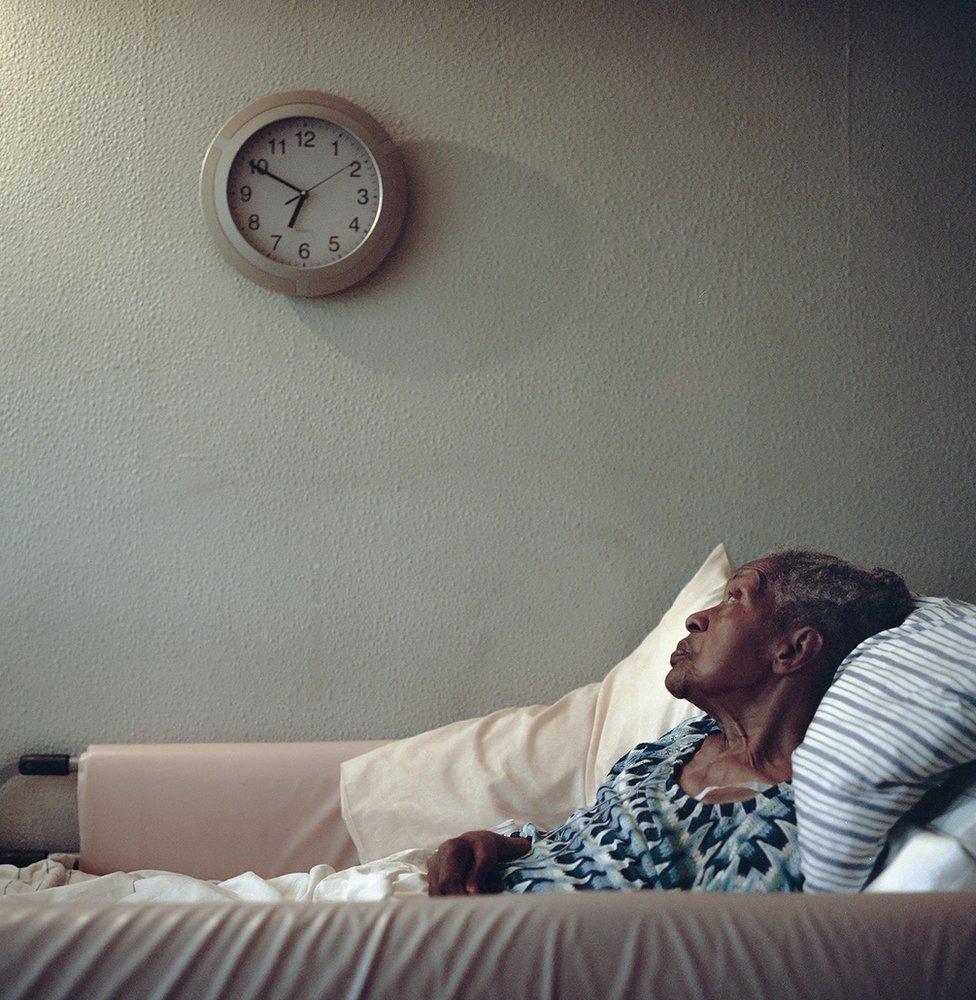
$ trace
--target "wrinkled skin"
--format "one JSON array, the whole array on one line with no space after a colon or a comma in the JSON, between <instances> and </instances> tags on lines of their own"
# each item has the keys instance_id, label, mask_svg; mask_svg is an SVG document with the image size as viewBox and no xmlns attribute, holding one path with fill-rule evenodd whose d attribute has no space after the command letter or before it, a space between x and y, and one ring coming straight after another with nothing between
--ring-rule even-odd
<instances>
[{"instance_id":1,"label":"wrinkled skin","mask_svg":"<svg viewBox=\"0 0 976 1000\"><path fill-rule=\"evenodd\" d=\"M502 892L501 873L506 863L527 853L531 847L531 841L525 838L509 837L485 830L469 832L444 842L431 857L428 864L429 895L489 894Z\"/></svg>"}]
</instances>

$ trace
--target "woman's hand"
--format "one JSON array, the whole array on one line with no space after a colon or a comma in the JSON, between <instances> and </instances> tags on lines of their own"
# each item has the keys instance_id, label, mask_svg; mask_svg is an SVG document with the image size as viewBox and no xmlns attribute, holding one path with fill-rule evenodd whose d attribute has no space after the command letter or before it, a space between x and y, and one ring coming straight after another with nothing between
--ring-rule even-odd
<instances>
[{"instance_id":1,"label":"woman's hand","mask_svg":"<svg viewBox=\"0 0 976 1000\"><path fill-rule=\"evenodd\" d=\"M505 863L528 853L531 848L531 839L505 836L484 829L465 833L442 843L430 858L428 864L428 890L430 895L477 894L497 893L502 891L501 872Z\"/></svg>"}]
</instances>

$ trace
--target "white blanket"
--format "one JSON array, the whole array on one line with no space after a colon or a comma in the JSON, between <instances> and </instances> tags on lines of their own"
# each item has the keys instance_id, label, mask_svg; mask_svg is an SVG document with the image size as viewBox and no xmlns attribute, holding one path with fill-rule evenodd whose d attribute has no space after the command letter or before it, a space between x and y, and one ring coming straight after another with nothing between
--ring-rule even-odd
<instances>
[{"instance_id":1,"label":"white blanket","mask_svg":"<svg viewBox=\"0 0 976 1000\"><path fill-rule=\"evenodd\" d=\"M147 870L98 876L72 870L52 857L23 868L0 864L0 901L43 902L200 902L208 901L311 902L346 900L377 900L390 897L403 898L427 895L427 861L434 850L414 849L403 851L363 865L339 871L326 864L317 865L308 872L292 873L265 880L251 871L223 881L208 881L170 872Z\"/></svg>"},{"instance_id":2,"label":"white blanket","mask_svg":"<svg viewBox=\"0 0 976 1000\"><path fill-rule=\"evenodd\" d=\"M265 880L251 871L223 881L207 881L176 873L148 870L97 876L70 869L59 857L70 862L69 855L55 855L23 868L0 864L0 904L7 901L38 902L117 902L283 901L308 902L402 898L427 895L427 864L433 850L412 848L341 872L324 863L306 872L288 874ZM976 889L976 859L958 838L929 827L904 824L892 839L890 855L881 873L867 886L867 892L955 891ZM498 832L509 832L515 828L513 820L493 828Z\"/></svg>"}]
</instances>

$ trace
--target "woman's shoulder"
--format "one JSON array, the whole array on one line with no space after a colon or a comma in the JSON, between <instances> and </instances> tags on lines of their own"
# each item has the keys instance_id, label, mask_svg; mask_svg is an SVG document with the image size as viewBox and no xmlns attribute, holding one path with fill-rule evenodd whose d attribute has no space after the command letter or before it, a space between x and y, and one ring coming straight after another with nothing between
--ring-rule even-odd
<instances>
[{"instance_id":1,"label":"woman's shoulder","mask_svg":"<svg viewBox=\"0 0 976 1000\"><path fill-rule=\"evenodd\" d=\"M681 722L656 740L639 743L620 758L611 770L611 774L617 773L635 763L669 758L685 751L691 746L699 744L709 733L720 731L717 723L704 712Z\"/></svg>"},{"instance_id":2,"label":"woman's shoulder","mask_svg":"<svg viewBox=\"0 0 976 1000\"><path fill-rule=\"evenodd\" d=\"M638 744L635 750L643 747L672 746L676 744L683 743L690 739L700 739L714 732L718 732L720 728L714 719L706 713L700 713L679 723L668 732L655 741Z\"/></svg>"}]
</instances>

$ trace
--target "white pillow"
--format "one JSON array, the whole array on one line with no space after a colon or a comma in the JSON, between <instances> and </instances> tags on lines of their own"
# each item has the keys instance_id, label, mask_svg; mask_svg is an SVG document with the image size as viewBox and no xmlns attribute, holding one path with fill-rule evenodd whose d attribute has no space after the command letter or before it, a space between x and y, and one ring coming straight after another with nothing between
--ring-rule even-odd
<instances>
[{"instance_id":1,"label":"white pillow","mask_svg":"<svg viewBox=\"0 0 976 1000\"><path fill-rule=\"evenodd\" d=\"M976 889L976 767L970 765L961 769L941 788L925 797L919 807L897 825L888 841L888 855L880 871L867 886L867 891L970 891Z\"/></svg>"},{"instance_id":2,"label":"white pillow","mask_svg":"<svg viewBox=\"0 0 976 1000\"><path fill-rule=\"evenodd\" d=\"M576 809L589 804L615 761L641 741L654 740L699 710L672 698L663 686L670 654L687 632L683 623L691 613L718 602L733 571L724 546L719 544L683 590L650 635L603 679L572 691L552 705L505 708L483 717L465 720L387 744L341 764L340 790L343 816L362 863L406 849L431 847L466 830L492 827L513 816L548 830L560 824Z\"/></svg>"}]
</instances>

